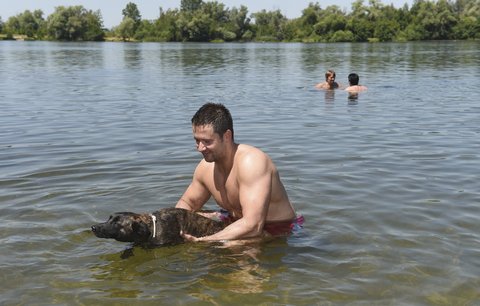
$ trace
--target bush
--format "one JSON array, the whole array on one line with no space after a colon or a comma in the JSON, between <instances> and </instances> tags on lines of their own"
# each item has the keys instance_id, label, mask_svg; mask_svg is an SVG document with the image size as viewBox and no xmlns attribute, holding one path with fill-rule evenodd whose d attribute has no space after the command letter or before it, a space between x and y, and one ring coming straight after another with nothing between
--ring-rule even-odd
<instances>
[{"instance_id":1,"label":"bush","mask_svg":"<svg viewBox=\"0 0 480 306\"><path fill-rule=\"evenodd\" d=\"M354 36L352 32L347 30L346 31L340 30L338 31L336 31L332 36L329 41L332 42L351 42L354 40Z\"/></svg>"}]
</instances>

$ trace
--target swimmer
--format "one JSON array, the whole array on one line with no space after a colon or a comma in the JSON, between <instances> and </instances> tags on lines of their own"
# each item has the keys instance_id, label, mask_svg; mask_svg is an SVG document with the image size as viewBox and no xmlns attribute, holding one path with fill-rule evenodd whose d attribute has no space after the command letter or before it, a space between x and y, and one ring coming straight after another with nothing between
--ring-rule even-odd
<instances>
[{"instance_id":1,"label":"swimmer","mask_svg":"<svg viewBox=\"0 0 480 306\"><path fill-rule=\"evenodd\" d=\"M324 89L331 90L339 88L340 86L336 81L335 83L336 74L334 70L329 70L325 73L325 77L326 81L318 84L315 87L315 88L320 89Z\"/></svg>"},{"instance_id":2,"label":"swimmer","mask_svg":"<svg viewBox=\"0 0 480 306\"><path fill-rule=\"evenodd\" d=\"M349 92L353 92L366 91L367 89L367 87L362 85L359 85L359 78L358 74L354 73L352 73L348 75L349 85L345 90Z\"/></svg>"}]
</instances>

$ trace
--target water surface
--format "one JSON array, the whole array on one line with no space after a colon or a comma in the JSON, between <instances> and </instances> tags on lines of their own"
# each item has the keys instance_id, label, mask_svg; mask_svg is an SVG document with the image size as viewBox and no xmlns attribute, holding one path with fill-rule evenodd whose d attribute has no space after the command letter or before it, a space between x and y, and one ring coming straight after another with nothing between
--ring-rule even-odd
<instances>
[{"instance_id":1,"label":"water surface","mask_svg":"<svg viewBox=\"0 0 480 306\"><path fill-rule=\"evenodd\" d=\"M479 42L438 42L374 44L209 44L0 42L0 264L1 270L0 305L96 304L141 305L472 305L480 304L480 189L478 169L480 163ZM255 145L268 152L276 163L293 204L306 218L305 228L292 236L265 243L231 247L219 245L190 244L154 249L131 248L128 244L95 238L88 227L116 211L150 211L174 205L187 186L200 155L194 150L189 118L206 101L221 102L229 106L234 118L236 141ZM316 91L313 86L324 79L325 70L335 68L338 82L345 85L349 72L356 72L369 90L351 98L345 91Z\"/></svg>"}]
</instances>

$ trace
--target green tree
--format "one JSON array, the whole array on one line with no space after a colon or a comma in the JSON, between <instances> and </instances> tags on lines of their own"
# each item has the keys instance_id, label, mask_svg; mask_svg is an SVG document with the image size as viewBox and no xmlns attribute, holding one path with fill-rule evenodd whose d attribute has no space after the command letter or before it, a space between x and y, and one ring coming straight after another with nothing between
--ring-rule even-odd
<instances>
[{"instance_id":1,"label":"green tree","mask_svg":"<svg viewBox=\"0 0 480 306\"><path fill-rule=\"evenodd\" d=\"M207 15L201 14L196 14L186 25L184 28L186 34L185 38L186 37L188 41L201 42L205 42L211 40L210 31L210 20Z\"/></svg>"},{"instance_id":2,"label":"green tree","mask_svg":"<svg viewBox=\"0 0 480 306\"><path fill-rule=\"evenodd\" d=\"M135 33L135 22L132 18L128 17L125 17L120 24L116 29L116 34L122 38L125 41L134 37Z\"/></svg>"},{"instance_id":3,"label":"green tree","mask_svg":"<svg viewBox=\"0 0 480 306\"><path fill-rule=\"evenodd\" d=\"M82 39L89 41L103 41L105 34L103 27L103 19L100 11L99 10L95 11L88 11L84 16L86 24L86 30Z\"/></svg>"},{"instance_id":4,"label":"green tree","mask_svg":"<svg viewBox=\"0 0 480 306\"><path fill-rule=\"evenodd\" d=\"M420 33L419 39L450 39L453 35L453 29L458 22L456 17L453 12L453 6L445 0L439 0L437 3L421 0L415 2L411 9L413 16L413 26L409 26L409 28L414 27L416 31Z\"/></svg>"},{"instance_id":5,"label":"green tree","mask_svg":"<svg viewBox=\"0 0 480 306\"><path fill-rule=\"evenodd\" d=\"M368 15L368 19L373 22L374 22L381 16L382 12L382 8L384 7L383 3L379 0L369 0L369 5L367 9Z\"/></svg>"},{"instance_id":6,"label":"green tree","mask_svg":"<svg viewBox=\"0 0 480 306\"><path fill-rule=\"evenodd\" d=\"M10 16L5 24L5 31L10 34L21 34L21 27L20 22L18 16Z\"/></svg>"},{"instance_id":7,"label":"green tree","mask_svg":"<svg viewBox=\"0 0 480 306\"><path fill-rule=\"evenodd\" d=\"M180 10L183 12L193 13L195 11L201 8L203 1L201 0L181 0Z\"/></svg>"},{"instance_id":8,"label":"green tree","mask_svg":"<svg viewBox=\"0 0 480 306\"><path fill-rule=\"evenodd\" d=\"M36 21L32 13L28 10L23 13L23 14L19 15L20 31L22 32L19 34L24 34L28 36L29 37L34 37L35 34L39 27L39 25Z\"/></svg>"},{"instance_id":9,"label":"green tree","mask_svg":"<svg viewBox=\"0 0 480 306\"><path fill-rule=\"evenodd\" d=\"M262 10L248 16L247 6L229 9L221 2L197 0L181 0L180 8L164 12L160 7L160 17L154 21L142 20L136 4L129 2L122 11L124 17L121 24L114 29L118 35L125 39L165 41L209 41L216 40L233 41L237 40L325 42L348 41L382 41L405 40L446 39L465 39L480 38L480 0L415 0L410 10L406 4L401 8L397 9L391 5L385 5L379 0L368 0L368 5L363 4L365 0L354 0L350 14L333 5L322 10L318 2L309 4L300 17L289 20L279 10L273 11ZM54 39L69 40L103 40L104 31L100 12L93 12L85 9L81 6L59 8L44 22L41 11L32 12L28 11L8 19L6 23L0 22L0 31L38 37L43 37L45 32Z\"/></svg>"},{"instance_id":10,"label":"green tree","mask_svg":"<svg viewBox=\"0 0 480 306\"><path fill-rule=\"evenodd\" d=\"M101 19L101 15L99 11L95 12L86 9L82 6L73 6L69 7L59 6L55 10L47 19L47 32L53 39L60 40L76 41L77 40L90 40L94 39L96 40L103 39L103 35L94 35L103 32L103 22Z\"/></svg>"},{"instance_id":11,"label":"green tree","mask_svg":"<svg viewBox=\"0 0 480 306\"><path fill-rule=\"evenodd\" d=\"M312 27L319 22L323 10L321 8L318 2L314 3L309 3L309 6L302 11L302 16L300 17L302 25Z\"/></svg>"},{"instance_id":12,"label":"green tree","mask_svg":"<svg viewBox=\"0 0 480 306\"><path fill-rule=\"evenodd\" d=\"M262 41L280 41L284 40L285 36L285 32L284 32L287 21L287 19L279 10L266 12L268 11L264 10L253 14L252 15L255 20L254 28L256 39Z\"/></svg>"},{"instance_id":13,"label":"green tree","mask_svg":"<svg viewBox=\"0 0 480 306\"><path fill-rule=\"evenodd\" d=\"M228 17L229 11L225 7L225 5L216 1L210 1L204 3L200 9L194 13L194 16L204 20L206 24L207 38L209 40L221 39L222 40L232 40L236 37L235 33L229 31L226 26L228 21Z\"/></svg>"},{"instance_id":14,"label":"green tree","mask_svg":"<svg viewBox=\"0 0 480 306\"><path fill-rule=\"evenodd\" d=\"M38 26L36 30L36 37L38 38L42 38L46 36L46 21L43 16L43 11L41 10L35 10L33 13L33 17Z\"/></svg>"},{"instance_id":15,"label":"green tree","mask_svg":"<svg viewBox=\"0 0 480 306\"><path fill-rule=\"evenodd\" d=\"M438 0L436 7L436 16L435 21L437 28L433 33L432 38L437 39L449 39L453 38L453 29L458 22L458 18L454 13L454 9L452 4L446 0Z\"/></svg>"},{"instance_id":16,"label":"green tree","mask_svg":"<svg viewBox=\"0 0 480 306\"><path fill-rule=\"evenodd\" d=\"M346 29L353 34L353 41L362 42L366 41L373 36L374 30L374 24L370 20L370 11L368 7L363 4L363 0L358 0L352 3L352 11L349 17L347 22Z\"/></svg>"},{"instance_id":17,"label":"green tree","mask_svg":"<svg viewBox=\"0 0 480 306\"><path fill-rule=\"evenodd\" d=\"M459 22L453 27L453 39L480 39L480 18L476 18L472 16L465 16L460 18Z\"/></svg>"},{"instance_id":18,"label":"green tree","mask_svg":"<svg viewBox=\"0 0 480 306\"><path fill-rule=\"evenodd\" d=\"M394 40L399 30L399 26L397 22L394 20L386 18L381 18L375 23L374 38L375 38L382 42L385 42Z\"/></svg>"},{"instance_id":19,"label":"green tree","mask_svg":"<svg viewBox=\"0 0 480 306\"><path fill-rule=\"evenodd\" d=\"M228 12L228 22L226 26L227 30L235 34L235 39L249 40L252 38L245 35L249 30L251 34L250 27L251 29L250 22L251 21L248 15L248 8L242 5L239 10L235 6Z\"/></svg>"},{"instance_id":20,"label":"green tree","mask_svg":"<svg viewBox=\"0 0 480 306\"><path fill-rule=\"evenodd\" d=\"M178 25L177 27L177 22L179 18L179 11L175 9L176 10L170 10L170 9L165 12L161 9L160 12L160 16L154 23L152 31L152 36L156 36L156 40L163 41L180 41L182 40L180 31Z\"/></svg>"},{"instance_id":21,"label":"green tree","mask_svg":"<svg viewBox=\"0 0 480 306\"><path fill-rule=\"evenodd\" d=\"M141 21L141 15L139 10L136 4L131 2L130 1L122 11L123 17L123 19L130 18L134 23L134 33L140 25Z\"/></svg>"},{"instance_id":22,"label":"green tree","mask_svg":"<svg viewBox=\"0 0 480 306\"><path fill-rule=\"evenodd\" d=\"M294 24L292 27L296 27L294 37L301 40L308 40L312 39L314 41L318 40L318 36L314 30L314 26L321 20L321 16L323 16L323 11L320 6L317 1L317 3L310 3L309 6L302 11L302 14Z\"/></svg>"},{"instance_id":23,"label":"green tree","mask_svg":"<svg viewBox=\"0 0 480 306\"><path fill-rule=\"evenodd\" d=\"M239 10L235 9L231 11L225 8L225 5L216 1L212 1L203 3L201 1L193 2L183 1L182 8L177 17L174 28L177 34L175 35L178 40L187 41L207 41L218 40L231 41L242 38L249 29L249 20L247 17L247 10L245 6ZM169 23L168 27L172 28L172 23ZM159 18L164 20L164 17Z\"/></svg>"},{"instance_id":24,"label":"green tree","mask_svg":"<svg viewBox=\"0 0 480 306\"><path fill-rule=\"evenodd\" d=\"M392 4L391 6L382 6L379 13L376 21L374 25L374 32L373 37L379 41L383 42L395 40L399 33L401 28L399 22L396 20L400 19L397 16L399 11L394 8Z\"/></svg>"},{"instance_id":25,"label":"green tree","mask_svg":"<svg viewBox=\"0 0 480 306\"><path fill-rule=\"evenodd\" d=\"M314 26L315 33L326 41L330 41L334 33L338 31L345 31L347 24L347 19L344 12L342 12L338 6L334 5L332 6L328 6L324 12L323 12L321 17L319 21ZM341 32L339 35L343 35Z\"/></svg>"},{"instance_id":26,"label":"green tree","mask_svg":"<svg viewBox=\"0 0 480 306\"><path fill-rule=\"evenodd\" d=\"M455 12L460 16L458 17L465 17L469 16L474 17L479 17L480 15L480 1L476 0L456 0L454 4L453 4Z\"/></svg>"},{"instance_id":27,"label":"green tree","mask_svg":"<svg viewBox=\"0 0 480 306\"><path fill-rule=\"evenodd\" d=\"M32 38L38 38L42 37L42 30L45 22L43 18L43 13L40 9L33 12L27 10L15 16L10 17L7 22L5 26L7 32L14 34L18 34L25 35Z\"/></svg>"},{"instance_id":28,"label":"green tree","mask_svg":"<svg viewBox=\"0 0 480 306\"><path fill-rule=\"evenodd\" d=\"M351 42L354 40L354 36L353 33L347 30L346 31L342 30L337 30L339 31L334 32L329 39L330 42Z\"/></svg>"},{"instance_id":29,"label":"green tree","mask_svg":"<svg viewBox=\"0 0 480 306\"><path fill-rule=\"evenodd\" d=\"M142 20L139 25L135 32L134 37L136 40L143 41L157 41L157 40L154 29L154 22L152 21L146 20Z\"/></svg>"}]
</instances>

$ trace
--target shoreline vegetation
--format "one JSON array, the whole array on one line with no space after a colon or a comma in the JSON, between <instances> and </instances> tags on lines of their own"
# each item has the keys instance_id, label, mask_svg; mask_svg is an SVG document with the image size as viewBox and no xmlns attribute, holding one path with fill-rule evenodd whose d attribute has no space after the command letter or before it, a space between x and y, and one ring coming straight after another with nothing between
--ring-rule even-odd
<instances>
[{"instance_id":1,"label":"shoreline vegetation","mask_svg":"<svg viewBox=\"0 0 480 306\"><path fill-rule=\"evenodd\" d=\"M305 43L330 42L373 42L437 40L480 40L480 0L415 0L411 8L406 4L400 8L384 4L379 0L369 0L367 5L363 0L355 0L348 12L335 5L322 8L318 2L309 4L300 17L292 19L286 18L280 10L249 13L247 6L227 8L222 2L197 0L182 0L179 8L164 11L160 6L159 18L152 20L143 20L136 4L130 1L122 11L123 18L120 24L110 29L104 28L101 12L87 9L82 6L58 6L53 13L45 18L42 10L27 10L4 21L0 18L0 40L43 40L66 41L125 41L148 42L301 42Z\"/></svg>"}]
</instances>

